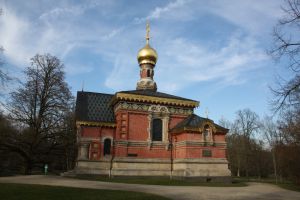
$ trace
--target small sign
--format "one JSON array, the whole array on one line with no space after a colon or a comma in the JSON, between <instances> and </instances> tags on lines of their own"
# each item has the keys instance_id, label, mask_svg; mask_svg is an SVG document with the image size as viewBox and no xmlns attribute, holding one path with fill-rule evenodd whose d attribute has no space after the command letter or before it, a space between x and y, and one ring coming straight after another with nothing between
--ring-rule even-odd
<instances>
[{"instance_id":1,"label":"small sign","mask_svg":"<svg viewBox=\"0 0 300 200\"><path fill-rule=\"evenodd\" d=\"M212 155L212 151L209 149L206 149L202 150L202 156L205 157L211 157Z\"/></svg>"},{"instance_id":2,"label":"small sign","mask_svg":"<svg viewBox=\"0 0 300 200\"><path fill-rule=\"evenodd\" d=\"M128 153L128 157L137 157L139 155L132 153Z\"/></svg>"}]
</instances>

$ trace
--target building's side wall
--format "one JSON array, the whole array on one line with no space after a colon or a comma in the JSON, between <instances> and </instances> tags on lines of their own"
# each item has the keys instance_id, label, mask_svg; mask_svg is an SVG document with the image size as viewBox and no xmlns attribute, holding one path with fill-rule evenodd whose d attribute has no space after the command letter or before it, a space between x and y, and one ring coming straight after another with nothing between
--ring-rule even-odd
<instances>
[{"instance_id":1,"label":"building's side wall","mask_svg":"<svg viewBox=\"0 0 300 200\"><path fill-rule=\"evenodd\" d=\"M128 140L135 141L146 141L149 139L148 136L148 123L149 125L148 119L148 115L147 113L135 112L128 112L129 119L128 128Z\"/></svg>"},{"instance_id":2,"label":"building's side wall","mask_svg":"<svg viewBox=\"0 0 300 200\"><path fill-rule=\"evenodd\" d=\"M208 142L204 140L202 133L196 132L183 132L178 134L174 134L173 141L174 146L173 153L173 170L172 175L176 177L205 177L206 182L212 178L208 177L214 177L213 180L214 182L217 177L217 181L222 181L231 180L223 177L230 177L231 174L228 168L228 162L226 158L226 150L225 133L214 133L212 136L212 140Z\"/></svg>"},{"instance_id":3,"label":"building's side wall","mask_svg":"<svg viewBox=\"0 0 300 200\"><path fill-rule=\"evenodd\" d=\"M213 136L213 140L210 142L205 142L203 139L202 133L196 132L185 132L178 134L174 135L174 140L173 138L174 146L174 159L193 158L197 159L198 158L225 158L226 160L226 149L225 134L214 134Z\"/></svg>"},{"instance_id":4,"label":"building's side wall","mask_svg":"<svg viewBox=\"0 0 300 200\"><path fill-rule=\"evenodd\" d=\"M101 127L80 126L77 128L78 134L78 146L79 144L78 153L78 160L99 160L104 159L103 149L104 145L104 141L106 138L111 139L112 143L114 136L115 132L115 128Z\"/></svg>"},{"instance_id":5,"label":"building's side wall","mask_svg":"<svg viewBox=\"0 0 300 200\"><path fill-rule=\"evenodd\" d=\"M151 118L149 112L145 111L119 110L116 113L116 122L117 126L116 129L115 152L115 157L119 157L122 158L126 157L133 158L142 158L146 159L150 158L169 159L171 155L169 139L169 130L173 127L178 123L187 117L186 115L168 115L166 124L162 125L168 129L163 133L164 137L163 141L152 141L150 133L151 125Z\"/></svg>"},{"instance_id":6,"label":"building's side wall","mask_svg":"<svg viewBox=\"0 0 300 200\"><path fill-rule=\"evenodd\" d=\"M76 170L79 173L102 174L120 176L167 176L171 175L175 177L223 176L229 176L228 164L225 156L226 146L224 133L217 133L213 134L211 142L204 142L202 134L198 132L184 132L171 135L170 130L176 125L187 117L187 114L153 113L147 110L144 111L120 109L115 112L116 124L116 128L81 126L78 127L78 141L79 145L78 162ZM156 118L162 118L164 133L162 141L152 141L150 131L151 121ZM109 137L112 142L111 155L104 156L104 140ZM203 150L211 152L209 156L203 154Z\"/></svg>"},{"instance_id":7,"label":"building's side wall","mask_svg":"<svg viewBox=\"0 0 300 200\"><path fill-rule=\"evenodd\" d=\"M117 122L115 148L116 150L111 174L115 176L167 176L171 175L171 154L169 130L175 126L178 123L186 118L187 114L183 115L164 113L153 113L147 110L143 111L129 110L120 109L116 113ZM163 132L162 141L152 141L151 132L151 121L156 118L160 118L163 122Z\"/></svg>"}]
</instances>

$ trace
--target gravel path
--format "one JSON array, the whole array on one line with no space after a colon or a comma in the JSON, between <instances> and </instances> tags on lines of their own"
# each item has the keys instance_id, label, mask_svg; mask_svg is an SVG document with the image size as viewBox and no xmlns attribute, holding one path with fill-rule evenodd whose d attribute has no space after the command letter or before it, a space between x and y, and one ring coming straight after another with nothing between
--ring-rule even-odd
<instances>
[{"instance_id":1,"label":"gravel path","mask_svg":"<svg viewBox=\"0 0 300 200\"><path fill-rule=\"evenodd\" d=\"M249 183L249 186L243 187L214 187L192 186L163 186L151 185L129 184L93 181L73 179L56 176L51 176L34 175L30 176L1 177L0 178L0 183L11 183L34 184L57 186L62 186L82 188L104 189L133 191L140 192L150 193L168 197L175 200L222 200L292 200L300 200L300 192L296 192L283 189L274 185L262 183Z\"/></svg>"}]
</instances>

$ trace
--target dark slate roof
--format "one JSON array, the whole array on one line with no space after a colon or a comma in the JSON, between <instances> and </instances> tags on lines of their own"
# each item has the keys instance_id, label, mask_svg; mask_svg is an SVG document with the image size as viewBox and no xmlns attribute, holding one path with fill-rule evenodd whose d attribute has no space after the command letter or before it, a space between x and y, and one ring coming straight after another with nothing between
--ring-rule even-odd
<instances>
[{"instance_id":1,"label":"dark slate roof","mask_svg":"<svg viewBox=\"0 0 300 200\"><path fill-rule=\"evenodd\" d=\"M229 130L219 125L214 123L213 120L207 118L203 118L195 114L191 114L185 119L177 124L171 131L182 130L180 129L187 128L198 128L202 127L203 123L208 122L208 121L212 123L216 127L217 131L219 131L227 133L228 131Z\"/></svg>"},{"instance_id":2,"label":"dark slate roof","mask_svg":"<svg viewBox=\"0 0 300 200\"><path fill-rule=\"evenodd\" d=\"M113 109L110 105L110 101L114 95L110 94L96 93L90 92L78 91L77 94L76 107L75 116L77 121L81 121L100 122L115 122L115 119Z\"/></svg>"},{"instance_id":3,"label":"dark slate roof","mask_svg":"<svg viewBox=\"0 0 300 200\"><path fill-rule=\"evenodd\" d=\"M151 96L165 98L177 99L181 100L192 101L198 102L197 101L181 97L164 93L151 90L132 90L128 91L121 91L117 93L121 93L134 94L138 95Z\"/></svg>"}]
</instances>

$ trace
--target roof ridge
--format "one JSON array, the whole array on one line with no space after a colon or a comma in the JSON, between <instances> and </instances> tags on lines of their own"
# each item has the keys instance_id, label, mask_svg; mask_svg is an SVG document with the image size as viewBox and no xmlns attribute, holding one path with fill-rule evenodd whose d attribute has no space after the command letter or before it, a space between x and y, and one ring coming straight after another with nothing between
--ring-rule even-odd
<instances>
[{"instance_id":1,"label":"roof ridge","mask_svg":"<svg viewBox=\"0 0 300 200\"><path fill-rule=\"evenodd\" d=\"M171 98L184 100L189 101L198 102L198 101L186 98L179 96L177 96L175 95L162 92L149 90L129 90L125 91L119 91L115 93L125 93L141 95L150 96L155 96L163 98ZM154 95L155 94L157 95Z\"/></svg>"},{"instance_id":2,"label":"roof ridge","mask_svg":"<svg viewBox=\"0 0 300 200\"><path fill-rule=\"evenodd\" d=\"M77 94L80 93L95 94L104 95L114 96L114 94L102 93L97 92L83 91L77 91Z\"/></svg>"}]
</instances>

